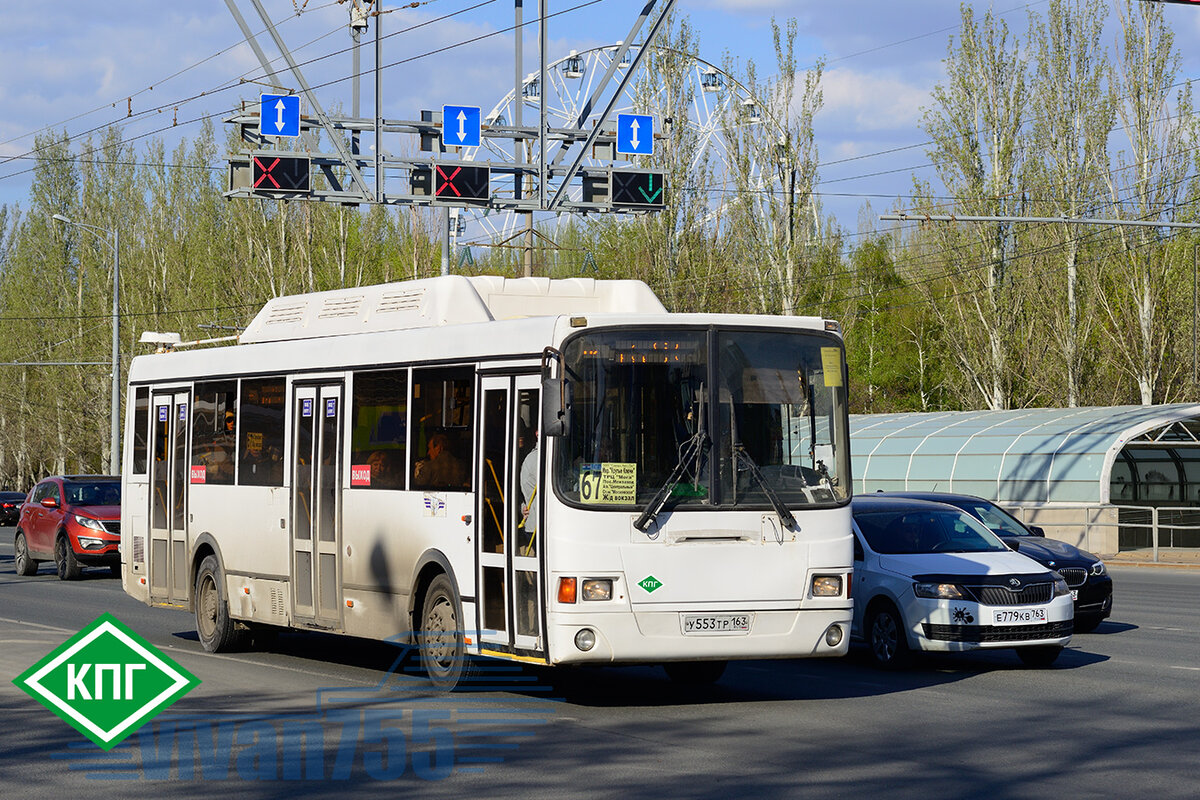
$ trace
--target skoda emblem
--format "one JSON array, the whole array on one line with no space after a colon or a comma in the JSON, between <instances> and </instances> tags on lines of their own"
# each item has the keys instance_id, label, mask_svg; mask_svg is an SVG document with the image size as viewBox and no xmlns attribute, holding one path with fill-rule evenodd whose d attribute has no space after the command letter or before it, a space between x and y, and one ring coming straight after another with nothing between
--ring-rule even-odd
<instances>
[{"instance_id":1,"label":"skoda emblem","mask_svg":"<svg viewBox=\"0 0 1200 800\"><path fill-rule=\"evenodd\" d=\"M1009 585L1014 588L1019 588L1021 584L1020 580L1014 577L1009 579Z\"/></svg>"}]
</instances>

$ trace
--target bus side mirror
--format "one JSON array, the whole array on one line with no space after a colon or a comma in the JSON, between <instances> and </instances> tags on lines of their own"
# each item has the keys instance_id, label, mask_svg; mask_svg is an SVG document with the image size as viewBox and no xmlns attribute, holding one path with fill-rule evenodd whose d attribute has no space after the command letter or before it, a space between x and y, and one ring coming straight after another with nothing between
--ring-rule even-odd
<instances>
[{"instance_id":1,"label":"bus side mirror","mask_svg":"<svg viewBox=\"0 0 1200 800\"><path fill-rule=\"evenodd\" d=\"M542 379L542 416L545 436L556 437L566 436L569 432L569 426L571 399L572 392L570 383L561 378L546 378Z\"/></svg>"}]
</instances>

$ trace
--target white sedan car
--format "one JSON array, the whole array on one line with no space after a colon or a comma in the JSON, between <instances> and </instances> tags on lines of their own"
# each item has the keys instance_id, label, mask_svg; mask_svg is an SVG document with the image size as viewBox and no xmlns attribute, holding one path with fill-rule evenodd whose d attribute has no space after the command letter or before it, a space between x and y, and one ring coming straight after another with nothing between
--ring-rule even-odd
<instances>
[{"instance_id":1,"label":"white sedan car","mask_svg":"<svg viewBox=\"0 0 1200 800\"><path fill-rule=\"evenodd\" d=\"M977 520L956 507L926 501L865 495L852 500L855 558L853 581L854 611L852 636L866 642L877 665L894 670L905 665L913 650L949 652L1012 647L1027 666L1045 667L1051 665L1072 636L1073 603L1069 587L1061 577L1030 558L1013 551Z\"/></svg>"}]
</instances>

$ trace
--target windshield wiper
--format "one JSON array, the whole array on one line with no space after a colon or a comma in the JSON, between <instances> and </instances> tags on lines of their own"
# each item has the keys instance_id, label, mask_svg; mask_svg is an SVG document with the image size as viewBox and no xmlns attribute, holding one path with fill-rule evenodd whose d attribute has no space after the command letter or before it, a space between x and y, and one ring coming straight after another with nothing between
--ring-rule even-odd
<instances>
[{"instance_id":1,"label":"windshield wiper","mask_svg":"<svg viewBox=\"0 0 1200 800\"><path fill-rule=\"evenodd\" d=\"M678 461L663 485L651 499L642 513L632 525L644 534L667 502L674 488L680 481L689 464L694 460L697 465L697 478L700 468L700 458L710 442L706 430L706 419L704 385L701 383L699 392L697 429L685 445Z\"/></svg>"},{"instance_id":2,"label":"windshield wiper","mask_svg":"<svg viewBox=\"0 0 1200 800\"><path fill-rule=\"evenodd\" d=\"M762 489L768 500L779 517L785 528L792 528L797 525L794 517L769 484L757 465L749 454L740 438L737 422L737 409L730 407L731 446L734 472L733 477L733 484L736 493L737 481L737 467L739 461L745 465L746 469Z\"/></svg>"},{"instance_id":3,"label":"windshield wiper","mask_svg":"<svg viewBox=\"0 0 1200 800\"><path fill-rule=\"evenodd\" d=\"M735 465L740 461L758 484L786 528L792 528L797 525L793 514L783 503L760 470L741 442L734 442L733 447L733 454Z\"/></svg>"}]
</instances>

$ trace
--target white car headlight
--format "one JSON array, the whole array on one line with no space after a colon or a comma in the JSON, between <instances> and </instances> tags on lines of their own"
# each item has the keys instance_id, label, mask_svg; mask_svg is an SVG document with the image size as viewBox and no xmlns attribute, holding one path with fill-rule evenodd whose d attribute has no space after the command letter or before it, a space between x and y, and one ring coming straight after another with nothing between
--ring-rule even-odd
<instances>
[{"instance_id":1,"label":"white car headlight","mask_svg":"<svg viewBox=\"0 0 1200 800\"><path fill-rule=\"evenodd\" d=\"M1068 585L1064 579L1060 577L1056 577L1054 580L1054 597L1069 596L1071 591Z\"/></svg>"},{"instance_id":2,"label":"white car headlight","mask_svg":"<svg viewBox=\"0 0 1200 800\"><path fill-rule=\"evenodd\" d=\"M914 586L914 593L919 597L935 599L970 599L960 585L948 583L916 582Z\"/></svg>"}]
</instances>

